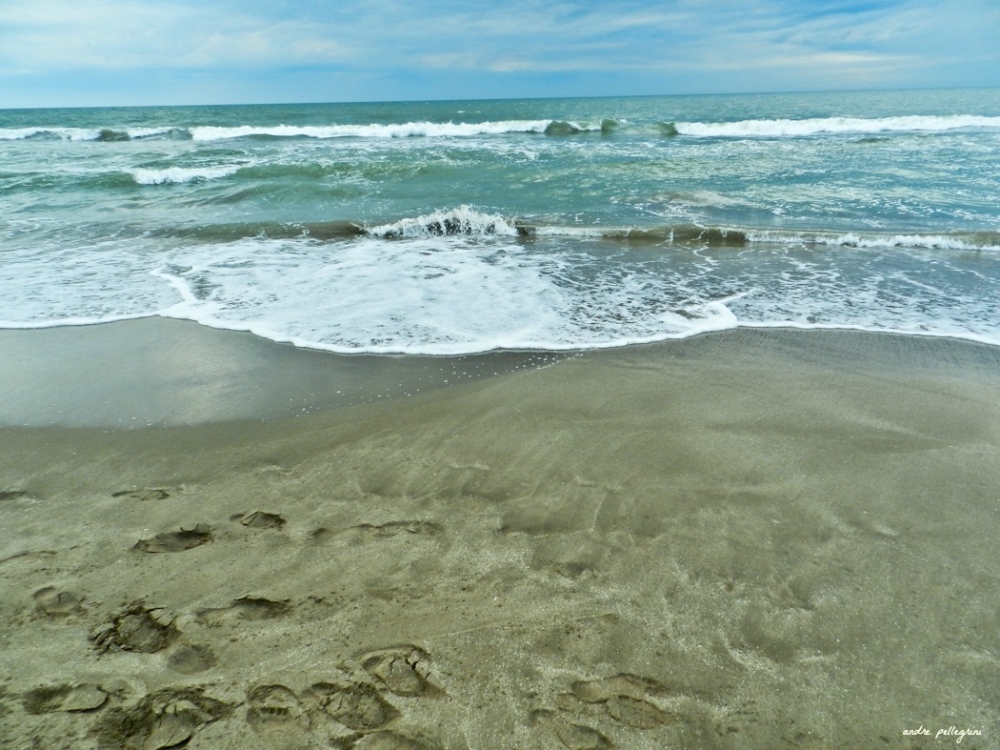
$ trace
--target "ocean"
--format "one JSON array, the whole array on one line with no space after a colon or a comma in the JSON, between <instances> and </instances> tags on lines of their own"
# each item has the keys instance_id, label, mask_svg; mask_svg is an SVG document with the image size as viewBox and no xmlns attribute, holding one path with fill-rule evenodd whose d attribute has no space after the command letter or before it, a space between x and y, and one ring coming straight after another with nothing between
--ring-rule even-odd
<instances>
[{"instance_id":1,"label":"ocean","mask_svg":"<svg viewBox=\"0 0 1000 750\"><path fill-rule=\"evenodd\" d=\"M312 348L349 353L465 354L500 349L575 350L649 342L744 326L854 329L956 337L1000 345L1000 89L850 93L138 108L0 110L0 328L28 328L87 324L150 316L181 318Z\"/></svg>"}]
</instances>

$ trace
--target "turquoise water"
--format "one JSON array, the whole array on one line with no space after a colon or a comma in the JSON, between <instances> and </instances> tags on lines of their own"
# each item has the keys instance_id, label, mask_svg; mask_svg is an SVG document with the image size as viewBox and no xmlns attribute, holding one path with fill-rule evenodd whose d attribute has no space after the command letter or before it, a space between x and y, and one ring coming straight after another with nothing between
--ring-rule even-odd
<instances>
[{"instance_id":1,"label":"turquoise water","mask_svg":"<svg viewBox=\"0 0 1000 750\"><path fill-rule=\"evenodd\" d=\"M37 327L156 315L179 317L334 351L457 353L503 348L565 349L623 345L739 326L841 327L956 336L1000 344L1000 90L782 95L0 111L0 327Z\"/></svg>"}]
</instances>

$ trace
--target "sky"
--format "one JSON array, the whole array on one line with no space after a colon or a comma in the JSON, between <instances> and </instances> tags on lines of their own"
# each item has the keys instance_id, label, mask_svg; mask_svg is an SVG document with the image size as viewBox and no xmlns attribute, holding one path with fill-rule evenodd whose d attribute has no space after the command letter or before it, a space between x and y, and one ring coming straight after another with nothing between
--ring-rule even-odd
<instances>
[{"instance_id":1,"label":"sky","mask_svg":"<svg viewBox=\"0 0 1000 750\"><path fill-rule=\"evenodd\" d=\"M638 0L590 2L575 0L175 0L0 0L0 108L87 106L315 102L682 94L1000 86L1000 0Z\"/></svg>"}]
</instances>

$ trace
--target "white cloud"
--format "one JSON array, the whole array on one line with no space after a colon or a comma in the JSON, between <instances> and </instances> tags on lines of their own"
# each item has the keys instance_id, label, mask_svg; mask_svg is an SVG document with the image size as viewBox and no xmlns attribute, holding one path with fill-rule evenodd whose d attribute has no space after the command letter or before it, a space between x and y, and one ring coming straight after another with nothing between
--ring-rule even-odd
<instances>
[{"instance_id":1,"label":"white cloud","mask_svg":"<svg viewBox=\"0 0 1000 750\"><path fill-rule=\"evenodd\" d=\"M0 60L9 65L38 70L120 69L161 67L264 66L270 65L337 62L354 54L350 46L340 41L341 35L321 21L301 20L275 22L265 17L242 14L230 6L209 2L197 4L100 0L84 3L61 0L37 0L29 6L5 8L0 16Z\"/></svg>"}]
</instances>

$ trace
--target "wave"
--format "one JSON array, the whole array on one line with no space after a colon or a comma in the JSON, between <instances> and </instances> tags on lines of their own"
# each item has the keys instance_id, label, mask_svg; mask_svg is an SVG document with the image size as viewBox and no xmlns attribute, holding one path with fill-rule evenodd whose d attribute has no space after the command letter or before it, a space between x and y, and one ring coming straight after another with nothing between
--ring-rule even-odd
<instances>
[{"instance_id":1,"label":"wave","mask_svg":"<svg viewBox=\"0 0 1000 750\"><path fill-rule=\"evenodd\" d=\"M964 251L1000 251L1000 231L956 232L929 234L912 234L865 232L804 231L788 229L768 229L681 224L638 227L571 226L536 223L524 219L480 212L467 205L448 211L439 211L386 224L366 227L362 222L347 222L351 226L364 227L363 232L369 236L390 239L456 235L473 236L563 237L582 239L587 238L629 243L670 244L737 248L759 244L769 244L876 249L903 248Z\"/></svg>"},{"instance_id":2,"label":"wave","mask_svg":"<svg viewBox=\"0 0 1000 750\"><path fill-rule=\"evenodd\" d=\"M395 124L340 125L320 126L295 126L281 125L268 127L247 125L234 127L203 126L189 129L195 141L209 141L251 137L331 139L336 138L368 138L453 137L515 133L544 133L552 124L551 120L507 121L472 123L450 123L414 122Z\"/></svg>"},{"instance_id":3,"label":"wave","mask_svg":"<svg viewBox=\"0 0 1000 750\"><path fill-rule=\"evenodd\" d=\"M499 235L514 236L525 233L516 222L499 215L484 214L465 205L449 211L438 211L413 218L405 218L392 223L366 228L366 234L385 239L391 239L457 235L478 236Z\"/></svg>"},{"instance_id":4,"label":"wave","mask_svg":"<svg viewBox=\"0 0 1000 750\"><path fill-rule=\"evenodd\" d=\"M66 128L32 127L25 128L6 128L0 129L0 141L27 140L61 140L82 141L99 140L102 130L98 129Z\"/></svg>"},{"instance_id":5,"label":"wave","mask_svg":"<svg viewBox=\"0 0 1000 750\"><path fill-rule=\"evenodd\" d=\"M311 239L323 241L337 240L362 236L368 234L360 223L345 221L286 223L280 222L254 222L200 225L157 230L150 233L154 236L191 237L203 240L209 243L224 242L253 238L268 239Z\"/></svg>"},{"instance_id":6,"label":"wave","mask_svg":"<svg viewBox=\"0 0 1000 750\"><path fill-rule=\"evenodd\" d=\"M632 227L569 226L540 224L518 219L506 219L502 217L487 217L491 223L503 221L505 231L475 231L476 224L465 224L462 231L448 232L425 230L423 236L434 234L515 234L523 238L548 237L587 238L638 244L671 244L737 248L759 244L770 244L874 249L904 248L967 251L1000 251L1000 231L956 232L932 234L902 234L898 233L807 231L779 229L761 229L684 224ZM421 217L386 226L413 225L418 227L430 217ZM381 234L377 236L421 236L418 229L412 234Z\"/></svg>"},{"instance_id":7,"label":"wave","mask_svg":"<svg viewBox=\"0 0 1000 750\"><path fill-rule=\"evenodd\" d=\"M244 138L270 139L301 138L309 139L366 138L372 139L462 137L483 135L536 134L561 137L587 133L609 135L621 132L644 133L673 138L679 136L737 138L780 137L797 137L830 134L928 133L970 129L1000 130L1000 117L965 115L931 116L914 115L878 118L837 117L804 119L764 119L718 122L685 122L663 121L641 123L607 118L586 122L556 119L487 121L478 123L454 122L411 122L391 124L355 124L300 126L296 125L172 126L137 128L78 128L36 127L0 129L0 140L56 140L112 142L161 138L191 140L208 142Z\"/></svg>"},{"instance_id":8,"label":"wave","mask_svg":"<svg viewBox=\"0 0 1000 750\"><path fill-rule=\"evenodd\" d=\"M183 167L173 167L161 169L147 169L139 168L128 170L137 185L181 184L197 180L203 181L224 178L234 174L242 167L238 165L226 165L224 166L187 168Z\"/></svg>"},{"instance_id":9,"label":"wave","mask_svg":"<svg viewBox=\"0 0 1000 750\"><path fill-rule=\"evenodd\" d=\"M604 120L596 124L589 124L557 120L508 120L474 123L456 123L412 122L396 124L338 125L322 126L255 126L221 127L208 126L191 128L192 138L197 141L207 141L251 137L332 139L337 138L371 138L380 139L426 137L459 137L529 133L562 136L586 132L611 132L618 124L613 120Z\"/></svg>"},{"instance_id":10,"label":"wave","mask_svg":"<svg viewBox=\"0 0 1000 750\"><path fill-rule=\"evenodd\" d=\"M520 237L549 237L588 238L632 244L668 244L741 248L760 244L871 249L909 248L914 249L964 251L1000 251L1000 231L965 232L961 231L933 234L903 234L897 233L805 231L702 226L691 224L666 225L643 227L586 227L532 224L521 220L516 220L512 223Z\"/></svg>"},{"instance_id":11,"label":"wave","mask_svg":"<svg viewBox=\"0 0 1000 750\"><path fill-rule=\"evenodd\" d=\"M747 231L747 241L754 243L789 244L812 246L828 246L850 248L873 249L908 248L932 250L973 251L1000 251L1000 232L993 231L967 232L960 231L938 234L843 233L825 232L807 232L763 230Z\"/></svg>"},{"instance_id":12,"label":"wave","mask_svg":"<svg viewBox=\"0 0 1000 750\"><path fill-rule=\"evenodd\" d=\"M321 126L263 125L170 127L126 129L116 128L60 128L38 127L0 129L0 140L56 140L114 142L158 138L182 139L208 142L244 138L301 138L316 139L361 138L384 139L422 137L464 137L480 135L498 135L524 133L563 136L589 132L612 133L621 126L617 120L605 119L595 123L584 123L560 120L539 120L513 120L472 123L456 123L412 122L393 124L354 124Z\"/></svg>"},{"instance_id":13,"label":"wave","mask_svg":"<svg viewBox=\"0 0 1000 750\"><path fill-rule=\"evenodd\" d=\"M363 221L337 220L322 222L246 222L172 227L155 230L150 234L156 236L197 238L212 243L254 238L261 239L309 239L321 241L336 241L360 237L383 239L404 239L458 236L513 236L525 233L520 227L501 216L480 213L464 206L450 211L439 211L382 225L366 226Z\"/></svg>"},{"instance_id":14,"label":"wave","mask_svg":"<svg viewBox=\"0 0 1000 750\"><path fill-rule=\"evenodd\" d=\"M242 330L307 347L354 353L462 354L493 349L590 349L689 336L704 331L746 326L891 330L909 334L954 336L1000 344L1000 307L988 292L999 272L996 256L909 250L905 247L1000 247L1000 232L906 235L803 233L683 225L621 228L546 226L462 206L379 225L337 221L313 224L241 223L130 231L58 254L24 255L17 275L0 276L7 310L0 328L76 325L152 315L193 319L209 326ZM833 249L801 253L794 242L856 247L904 246L901 252ZM648 242L661 244L614 253L614 243ZM705 244L718 246L714 252L698 251Z\"/></svg>"},{"instance_id":15,"label":"wave","mask_svg":"<svg viewBox=\"0 0 1000 750\"><path fill-rule=\"evenodd\" d=\"M945 116L906 116L875 118L855 118L843 117L804 119L750 120L712 123L696 122L679 122L672 124L679 135L706 137L773 137L849 133L926 132L939 132L964 129L1000 129L1000 117L965 115L949 115Z\"/></svg>"},{"instance_id":16,"label":"wave","mask_svg":"<svg viewBox=\"0 0 1000 750\"><path fill-rule=\"evenodd\" d=\"M959 231L929 234L912 233L844 232L831 231L711 226L684 224L609 227L548 224L481 211L466 204L450 210L442 210L385 223L374 224L358 220L336 220L324 222L252 222L166 228L153 233L159 235L199 237L209 241L225 241L246 238L306 238L323 241L335 241L359 237L394 240L442 237L510 237L525 241L561 237L578 240L597 240L634 245L671 245L722 248L739 248L767 245L869 249L906 248L928 250L1000 252L1000 231Z\"/></svg>"},{"instance_id":17,"label":"wave","mask_svg":"<svg viewBox=\"0 0 1000 750\"><path fill-rule=\"evenodd\" d=\"M190 128L190 137L197 141L207 141L254 137L331 139L338 138L365 138L454 137L527 133L555 136L571 136L586 133L614 134L620 132L651 132L656 135L671 138L679 136L709 137L789 137L846 133L867 135L900 132L942 132L966 129L1000 129L1000 118L974 115L920 116L915 115L880 118L853 118L843 117L807 119L749 120L716 123L659 121L651 125L608 118L587 122L554 119L490 121L478 123L452 123L412 122L396 124L337 125L323 126L249 126L223 127L207 126Z\"/></svg>"},{"instance_id":18,"label":"wave","mask_svg":"<svg viewBox=\"0 0 1000 750\"><path fill-rule=\"evenodd\" d=\"M517 222L518 234L524 237L559 237L588 238L642 244L690 244L714 247L742 247L748 243L747 231L738 228L710 227L687 224L640 227L589 227L546 225L537 225L524 222Z\"/></svg>"},{"instance_id":19,"label":"wave","mask_svg":"<svg viewBox=\"0 0 1000 750\"><path fill-rule=\"evenodd\" d=\"M166 138L179 140L190 139L190 132L184 128L166 126L162 127L128 129L104 128L71 128L49 127L0 128L0 141L29 140L117 142L158 138Z\"/></svg>"}]
</instances>

